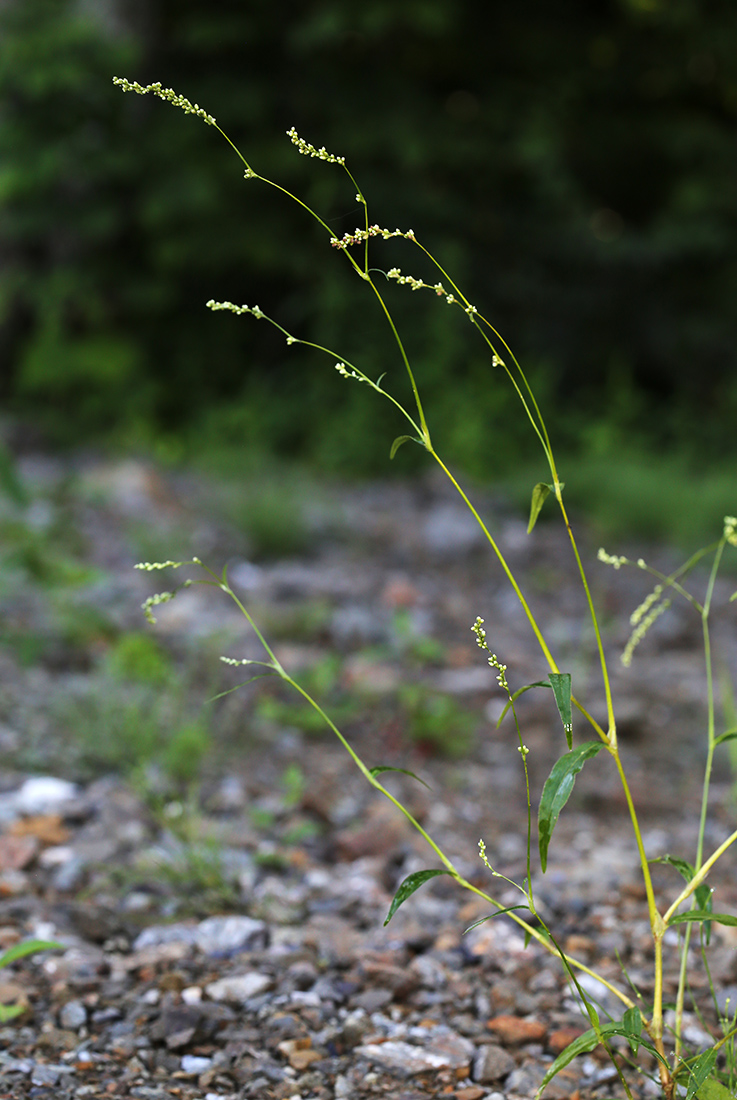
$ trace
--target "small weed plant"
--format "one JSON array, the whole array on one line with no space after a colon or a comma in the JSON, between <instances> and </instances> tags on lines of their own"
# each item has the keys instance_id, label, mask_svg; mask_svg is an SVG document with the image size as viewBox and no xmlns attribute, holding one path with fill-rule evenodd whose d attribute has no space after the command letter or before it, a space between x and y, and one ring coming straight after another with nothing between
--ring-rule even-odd
<instances>
[{"instance_id":1,"label":"small weed plant","mask_svg":"<svg viewBox=\"0 0 737 1100\"><path fill-rule=\"evenodd\" d=\"M661 855L655 861L646 853L641 827L620 753L608 663L587 575L566 508L564 492L546 422L524 371L498 331L468 299L411 229L386 229L370 221L367 201L344 159L307 143L293 128L287 133L298 153L345 174L360 212L360 226L338 238L323 218L298 197L255 170L206 111L158 83L146 87L116 77L115 82L123 91L154 95L198 117L221 133L242 161L245 179L277 189L323 227L329 244L361 280L393 338L412 393L408 407L384 385L384 374L376 380L329 348L298 339L256 306L210 301L208 307L272 324L290 346L305 344L330 356L340 379L362 386L397 409L408 427L390 446L390 459L406 443L418 444L438 464L475 518L524 611L547 668L547 679L513 688L505 662L492 648L481 616L468 626L507 699L505 714L511 714L527 789L526 874L519 884L496 871L481 839L478 854L490 877L518 890L519 902L509 907L464 877L435 840L382 783L384 773L402 769L364 762L317 700L284 668L249 611L228 583L227 571L218 574L198 559L139 564L142 570L199 569L181 585L208 584L227 594L245 616L263 647L263 660L222 657L226 665L245 668L247 684L264 675L278 676L298 694L341 742L368 783L381 792L425 839L439 865L410 874L400 885L390 905L386 923L412 894L437 875L447 875L489 904L488 920L504 914L520 926L527 937L558 957L589 1021L589 1028L550 1064L538 1094L577 1056L602 1046L611 1058L625 1096L633 1097L627 1065L637 1067L638 1051L648 1050L654 1078L666 1100L685 1095L686 1100L727 1100L737 1092L734 1052L737 1029L732 1014L720 1012L721 1034L708 1049L693 1053L685 1046L684 1015L689 993L689 949L695 935L706 949L714 924L737 926L737 916L716 909L707 876L737 838L737 830L710 852L705 843L712 766L718 745L737 737L737 727L718 729L710 621L717 574L725 552L737 548L737 518L728 515L718 536L668 576L645 563L600 551L599 560L615 569L632 568L652 575L653 589L632 615L632 632L621 659L628 664L649 628L676 598L685 600L701 622L706 674L706 759L696 847L690 858ZM549 495L555 501L565 527L590 616L607 719L599 723L589 702L576 695L570 673L561 669L502 549L461 485L435 449L414 370L385 296L388 282L434 296L446 307L458 310L489 348L490 372L511 384L547 463L550 480L536 484L532 492L529 533ZM652 995L646 998L624 982L625 992L563 949L539 911L533 890L533 861L545 872L554 829L581 769L600 752L607 754L621 784L637 848L653 948ZM562 725L561 754L547 777L538 800L536 853L533 858L533 800L528 771L528 751L515 706L521 694L534 686L550 690ZM427 278L374 266L375 245L398 237L435 272ZM664 1015L664 949L680 952L680 976L670 1029ZM667 862L683 880L666 907L656 902L651 863ZM618 1017L599 1010L579 981L581 973L598 978L622 1007ZM687 586L689 574L699 562L709 565L705 593L698 598ZM152 623L155 609L175 596L176 589L150 596L143 607ZM573 712L589 733L589 739L573 738Z\"/></svg>"}]
</instances>

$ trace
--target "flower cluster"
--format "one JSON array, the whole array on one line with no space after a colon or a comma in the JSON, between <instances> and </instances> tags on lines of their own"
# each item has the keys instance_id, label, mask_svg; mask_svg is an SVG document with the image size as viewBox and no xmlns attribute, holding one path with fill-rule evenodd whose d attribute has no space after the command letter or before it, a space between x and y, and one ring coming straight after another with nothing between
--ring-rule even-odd
<instances>
[{"instance_id":1,"label":"flower cluster","mask_svg":"<svg viewBox=\"0 0 737 1100\"><path fill-rule=\"evenodd\" d=\"M663 586L659 583L640 605L635 610L630 617L630 625L637 626L645 616L649 612L653 605L657 603L661 596L663 591Z\"/></svg>"},{"instance_id":2,"label":"flower cluster","mask_svg":"<svg viewBox=\"0 0 737 1100\"><path fill-rule=\"evenodd\" d=\"M125 78L113 77L113 83L125 92L135 92L140 95L144 95L150 92L162 99L181 109L188 114L194 114L210 125L215 126L216 122L215 118L206 112L197 104L193 104L187 99L170 88L162 88L160 81L143 87L137 81L131 82Z\"/></svg>"},{"instance_id":3,"label":"flower cluster","mask_svg":"<svg viewBox=\"0 0 737 1100\"><path fill-rule=\"evenodd\" d=\"M483 839L480 839L478 843L479 857L486 867L487 867L494 877L502 877L499 873L494 870L490 863L486 854L486 845Z\"/></svg>"},{"instance_id":4,"label":"flower cluster","mask_svg":"<svg viewBox=\"0 0 737 1100\"><path fill-rule=\"evenodd\" d=\"M737 547L737 517L731 516L724 516L724 527L723 536L730 545Z\"/></svg>"},{"instance_id":5,"label":"flower cluster","mask_svg":"<svg viewBox=\"0 0 737 1100\"><path fill-rule=\"evenodd\" d=\"M184 564L201 564L200 559L195 557L188 563L169 560L164 562L154 562L156 563L146 562L138 563L134 565L135 570L150 571L162 570L168 568L178 568Z\"/></svg>"},{"instance_id":6,"label":"flower cluster","mask_svg":"<svg viewBox=\"0 0 737 1100\"><path fill-rule=\"evenodd\" d=\"M286 132L292 142L297 148L300 154L319 159L331 163L336 163L342 166L345 166L345 157L330 155L324 147L317 149L312 145L300 137L293 126Z\"/></svg>"},{"instance_id":7,"label":"flower cluster","mask_svg":"<svg viewBox=\"0 0 737 1100\"><path fill-rule=\"evenodd\" d=\"M414 230L402 231L396 228L393 232L376 224L365 229L358 228L352 233L347 233L340 239L333 237L331 241L331 246L341 250L365 241L372 237L381 237L385 240L395 237L402 237L409 240L415 240Z\"/></svg>"},{"instance_id":8,"label":"flower cluster","mask_svg":"<svg viewBox=\"0 0 737 1100\"><path fill-rule=\"evenodd\" d=\"M446 296L446 299L449 304L457 301L453 296L448 294L441 282L433 285L425 283L423 280L415 278L411 276L403 276L399 268L392 268L387 273L387 278L396 280L399 285L409 285L414 290L423 288L432 289L439 296Z\"/></svg>"},{"instance_id":9,"label":"flower cluster","mask_svg":"<svg viewBox=\"0 0 737 1100\"><path fill-rule=\"evenodd\" d=\"M621 661L625 667L630 667L633 654L636 647L656 620L667 610L671 603L671 599L665 599L651 610L639 620L639 624L632 633L628 641L622 654Z\"/></svg>"},{"instance_id":10,"label":"flower cluster","mask_svg":"<svg viewBox=\"0 0 737 1100\"><path fill-rule=\"evenodd\" d=\"M429 289L433 291L440 297L444 296L448 304L458 304L472 321L477 311L476 307L469 304L465 306L451 293L447 292L442 283L430 284L420 279L402 274L400 268L392 268L387 273L387 278L396 280L399 285L409 285L412 290ZM501 362L497 357L497 362Z\"/></svg>"},{"instance_id":11,"label":"flower cluster","mask_svg":"<svg viewBox=\"0 0 737 1100\"><path fill-rule=\"evenodd\" d=\"M507 666L501 663L495 654L490 652L486 639L486 632L483 626L484 620L478 616L471 628L476 636L478 647L489 653L488 664L497 670L497 681L500 687L509 695L510 693L506 675Z\"/></svg>"},{"instance_id":12,"label":"flower cluster","mask_svg":"<svg viewBox=\"0 0 737 1100\"><path fill-rule=\"evenodd\" d=\"M627 564L628 560L625 556L609 555L603 548L599 548L597 556L598 560L606 564L612 565L614 569L619 570L623 564Z\"/></svg>"},{"instance_id":13,"label":"flower cluster","mask_svg":"<svg viewBox=\"0 0 737 1100\"><path fill-rule=\"evenodd\" d=\"M167 591L149 596L141 606L147 621L152 624L156 623L156 619L151 610L152 607L168 602L174 598L175 592Z\"/></svg>"},{"instance_id":14,"label":"flower cluster","mask_svg":"<svg viewBox=\"0 0 737 1100\"><path fill-rule=\"evenodd\" d=\"M209 300L206 304L208 308L214 311L219 311L223 310L232 312L237 315L250 314L259 319L266 317L257 305L251 307L245 305L238 306L228 301L220 302ZM294 342L294 340L287 342Z\"/></svg>"}]
</instances>

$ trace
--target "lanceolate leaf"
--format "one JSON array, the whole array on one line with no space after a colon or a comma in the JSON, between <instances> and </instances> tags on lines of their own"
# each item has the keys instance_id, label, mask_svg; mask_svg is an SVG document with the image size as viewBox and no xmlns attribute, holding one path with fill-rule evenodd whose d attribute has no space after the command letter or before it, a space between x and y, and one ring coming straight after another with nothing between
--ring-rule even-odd
<instances>
[{"instance_id":1,"label":"lanceolate leaf","mask_svg":"<svg viewBox=\"0 0 737 1100\"><path fill-rule=\"evenodd\" d=\"M714 744L717 745L737 738L737 727L736 727L726 731L726 732L716 738Z\"/></svg>"},{"instance_id":2,"label":"lanceolate leaf","mask_svg":"<svg viewBox=\"0 0 737 1100\"><path fill-rule=\"evenodd\" d=\"M648 861L652 863L661 863L669 865L675 868L682 876L686 882L690 882L694 875L695 870L692 864L685 860L679 857L674 857L668 854L664 856L655 858Z\"/></svg>"},{"instance_id":3,"label":"lanceolate leaf","mask_svg":"<svg viewBox=\"0 0 737 1100\"><path fill-rule=\"evenodd\" d=\"M528 526L527 533L531 533L535 526L538 517L546 498L552 490L552 485L541 482L536 484L532 492L530 515Z\"/></svg>"},{"instance_id":4,"label":"lanceolate leaf","mask_svg":"<svg viewBox=\"0 0 737 1100\"><path fill-rule=\"evenodd\" d=\"M413 441L421 444L421 441L410 435L400 435L393 442L390 451L390 460L394 458L399 448L405 443L409 441Z\"/></svg>"},{"instance_id":5,"label":"lanceolate leaf","mask_svg":"<svg viewBox=\"0 0 737 1100\"><path fill-rule=\"evenodd\" d=\"M510 699L505 706L497 722L497 729L507 712L513 703L524 693L534 687L538 687L551 688L550 681L538 681L524 686L513 693Z\"/></svg>"},{"instance_id":6,"label":"lanceolate leaf","mask_svg":"<svg viewBox=\"0 0 737 1100\"><path fill-rule=\"evenodd\" d=\"M686 1095L686 1100L691 1100L695 1096L697 1091L704 1083L710 1075L716 1062L717 1052L714 1048L710 1048L698 1056L693 1062L688 1065L689 1076Z\"/></svg>"},{"instance_id":7,"label":"lanceolate leaf","mask_svg":"<svg viewBox=\"0 0 737 1100\"><path fill-rule=\"evenodd\" d=\"M729 926L737 927L737 916L731 914L721 913L714 913L706 909L696 909L676 915L668 921L669 926L677 923L711 921L724 925Z\"/></svg>"},{"instance_id":8,"label":"lanceolate leaf","mask_svg":"<svg viewBox=\"0 0 737 1100\"><path fill-rule=\"evenodd\" d=\"M590 1052L598 1046L601 1040L605 1041L615 1036L621 1036L629 1038L629 1034L623 1022L619 1023L614 1022L601 1025L598 1031L592 1028L580 1036L564 1049L549 1067L536 1094L537 1099L541 1096L550 1081L576 1057L581 1054ZM640 1044L666 1067L668 1063L649 1041L644 1041ZM715 1097L714 1100L722 1099Z\"/></svg>"},{"instance_id":9,"label":"lanceolate leaf","mask_svg":"<svg viewBox=\"0 0 737 1100\"><path fill-rule=\"evenodd\" d=\"M431 869L413 873L403 880L395 894L384 922L384 927L388 924L401 904L408 898L428 880L439 875L450 875L451 871L444 869Z\"/></svg>"},{"instance_id":10,"label":"lanceolate leaf","mask_svg":"<svg viewBox=\"0 0 737 1100\"><path fill-rule=\"evenodd\" d=\"M38 940L26 940L12 946L0 956L0 967L3 967L19 959L42 951L55 949L62 950L66 950L66 946L58 942Z\"/></svg>"},{"instance_id":11,"label":"lanceolate leaf","mask_svg":"<svg viewBox=\"0 0 737 1100\"><path fill-rule=\"evenodd\" d=\"M640 1043L640 1038L642 1030L642 1017L639 1009L635 1006L626 1010L623 1017L623 1023L624 1029L632 1054L636 1056Z\"/></svg>"},{"instance_id":12,"label":"lanceolate leaf","mask_svg":"<svg viewBox=\"0 0 737 1100\"><path fill-rule=\"evenodd\" d=\"M568 747L572 749L572 721L571 698L571 673L554 673L549 673L549 679L554 695L557 707L562 721Z\"/></svg>"},{"instance_id":13,"label":"lanceolate leaf","mask_svg":"<svg viewBox=\"0 0 737 1100\"><path fill-rule=\"evenodd\" d=\"M381 774L388 772L396 772L407 775L415 779L423 785L429 790L431 789L428 784L413 772L406 769L390 766L375 766L369 770L372 777L375 778Z\"/></svg>"},{"instance_id":14,"label":"lanceolate leaf","mask_svg":"<svg viewBox=\"0 0 737 1100\"><path fill-rule=\"evenodd\" d=\"M562 1051L549 1067L542 1081L536 1096L539 1097L552 1079L576 1057L581 1054L593 1051L600 1043L599 1037L594 1029L590 1029L576 1039ZM607 1035L615 1025L605 1025L601 1030L602 1034Z\"/></svg>"},{"instance_id":15,"label":"lanceolate leaf","mask_svg":"<svg viewBox=\"0 0 737 1100\"><path fill-rule=\"evenodd\" d=\"M596 755L602 747L602 741L588 742L565 754L556 761L544 785L538 814L539 846L542 872L546 870L548 849L552 834L560 812L568 800L573 789L576 775L582 768L586 760Z\"/></svg>"},{"instance_id":16,"label":"lanceolate leaf","mask_svg":"<svg viewBox=\"0 0 737 1100\"><path fill-rule=\"evenodd\" d=\"M518 910L529 910L529 906L522 904L502 908L476 921L463 932L464 935L484 923L506 913Z\"/></svg>"},{"instance_id":17,"label":"lanceolate leaf","mask_svg":"<svg viewBox=\"0 0 737 1100\"><path fill-rule=\"evenodd\" d=\"M734 1094L726 1087L721 1083L713 1078L709 1078L696 1091L697 1100L734 1100Z\"/></svg>"}]
</instances>

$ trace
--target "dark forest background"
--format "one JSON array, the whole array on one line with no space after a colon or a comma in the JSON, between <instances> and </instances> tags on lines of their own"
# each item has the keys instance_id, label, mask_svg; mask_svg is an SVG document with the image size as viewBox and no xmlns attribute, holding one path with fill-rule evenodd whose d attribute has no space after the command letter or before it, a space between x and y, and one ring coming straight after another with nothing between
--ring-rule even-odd
<instances>
[{"instance_id":1,"label":"dark forest background","mask_svg":"<svg viewBox=\"0 0 737 1100\"><path fill-rule=\"evenodd\" d=\"M384 471L395 424L364 388L339 382L329 360L301 348L291 350L270 326L207 311L208 298L257 303L293 333L334 348L404 396L406 380L385 324L324 234L274 191L244 179L239 159L215 131L154 98L124 95L111 84L114 74L172 87L213 114L258 171L300 194L341 235L362 222L350 182L337 168L298 156L284 133L292 125L309 141L344 156L368 198L371 221L412 229L502 333L529 372L562 446L587 458L620 453L675 454L694 466L737 457L737 13L733 0L493 0L236 0L3 0L0 7L0 394L5 415L56 445L86 441L185 452L195 441L227 443L348 472ZM423 388L436 446L471 472L497 476L512 468L528 438L507 386L465 318L430 296L389 289ZM424 275L412 245L394 242L373 248L374 265ZM404 448L395 462L406 470L421 457Z\"/></svg>"}]
</instances>

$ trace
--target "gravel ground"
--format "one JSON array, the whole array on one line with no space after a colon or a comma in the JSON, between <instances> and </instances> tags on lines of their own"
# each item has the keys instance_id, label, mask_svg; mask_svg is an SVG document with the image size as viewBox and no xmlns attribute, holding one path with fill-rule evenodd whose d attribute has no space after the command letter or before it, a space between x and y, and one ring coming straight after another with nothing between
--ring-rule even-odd
<instances>
[{"instance_id":1,"label":"gravel ground","mask_svg":"<svg viewBox=\"0 0 737 1100\"><path fill-rule=\"evenodd\" d=\"M557 962L504 917L463 932L489 912L489 906L442 875L427 883L383 926L394 891L407 874L439 864L425 842L362 778L345 752L267 681L221 699L201 719L201 701L238 681L216 658L259 656L245 620L216 591L193 587L159 609L156 630L146 636L139 605L180 577L134 573L133 561L196 554L219 568L228 559L233 587L270 632L279 659L325 698L367 763L412 769L429 787L396 772L385 781L472 882L509 905L519 896L507 882L498 887L476 855L480 836L496 870L519 882L525 873L525 789L512 725L495 726L504 699L469 630L479 614L515 688L547 673L510 586L459 506L439 483L367 485L298 496L307 541L301 553L254 562L252 535L235 523L220 488L193 475L168 475L144 462L61 461L30 454L19 465L29 499L1 505L0 695L0 950L31 937L59 941L63 948L27 957L0 972L0 1000L24 1010L0 1029L0 1097L352 1098L453 1096L460 1100L531 1099L551 1060L586 1027ZM547 874L534 876L541 914L567 950L624 989L621 964L647 1000L652 953L635 848L615 774L602 753L583 770L555 832ZM683 605L658 621L629 671L612 661L623 751L650 855L694 856L705 688L698 619ZM518 570L560 665L573 673L574 692L603 716L590 633L565 540L553 525L541 524L529 538L521 519L479 493L500 544ZM627 641L630 612L649 590L644 574L606 569L586 544L585 558L613 653ZM530 691L518 703L534 793L566 746L550 692ZM556 1100L623 1095L610 1064L596 1052L572 1063L545 1092ZM736 930L715 926L709 964L721 1002L737 995ZM718 761L707 844L713 848L735 827L731 778L726 759ZM696 959L692 991L705 1014L688 1016L687 1039L698 1049L713 1021L704 971ZM720 912L737 906L732 855L715 877ZM736 659L734 606L713 624L730 668ZM604 987L584 976L585 990L614 1012L617 1004ZM673 896L677 873L656 867L659 896ZM678 559L663 548L648 548L652 563L669 570ZM632 1074L636 1096L658 1095L646 1075ZM157 729L177 730L178 752L154 740ZM668 952L666 996L676 987L677 957Z\"/></svg>"}]
</instances>

